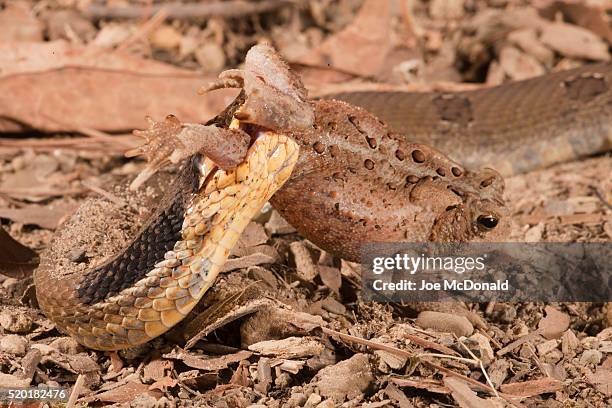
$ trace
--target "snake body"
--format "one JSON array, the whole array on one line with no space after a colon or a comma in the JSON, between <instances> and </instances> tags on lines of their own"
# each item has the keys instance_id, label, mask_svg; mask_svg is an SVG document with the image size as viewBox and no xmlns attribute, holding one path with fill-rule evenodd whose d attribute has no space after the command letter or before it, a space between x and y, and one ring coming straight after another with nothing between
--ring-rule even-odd
<instances>
[{"instance_id":1,"label":"snake body","mask_svg":"<svg viewBox=\"0 0 612 408\"><path fill-rule=\"evenodd\" d=\"M499 86L452 93L436 92L351 92L327 96L365 108L410 141L428 144L444 152L465 166L473 168L493 167L506 177L612 149L612 62L588 65L526 80L508 83Z\"/></svg>"},{"instance_id":2,"label":"snake body","mask_svg":"<svg viewBox=\"0 0 612 408\"><path fill-rule=\"evenodd\" d=\"M177 177L169 183L176 185L166 195L158 212L149 218L134 240L109 261L88 269L86 273L76 275L58 267L50 255L43 255L41 264L34 277L40 307L60 328L88 347L100 350L115 350L142 344L164 333L184 318L213 283L238 238L251 219L271 196L288 178L298 157L298 147L290 138L270 132L261 132L250 148L243 163L231 171L219 170L210 159L196 156L185 161ZM78 240L69 226L56 239ZM74 220L88 215L76 213Z\"/></svg>"},{"instance_id":3,"label":"snake body","mask_svg":"<svg viewBox=\"0 0 612 408\"><path fill-rule=\"evenodd\" d=\"M41 264L34 277L41 309L63 330L91 349L114 350L144 343L170 329L187 315L214 281L244 227L267 200L308 239L340 257L358 261L360 245L368 241L464 241L494 237L504 222L503 179L494 169L473 170L460 164L501 164L502 173L510 174L610 148L612 109L610 65L600 65L485 90L454 94L343 94L335 97L366 107L391 124L390 128L364 109L336 100L307 101L302 83L270 47L257 46L248 51L245 70L227 70L210 88L243 87L243 95L213 122L222 128L238 119L257 135L242 163L233 169L219 169L225 138L234 133L217 133L216 163L198 151L201 140L192 135L182 141L157 141L149 147L164 152L157 165L178 152L191 152L160 204L128 243L107 260L80 271L62 267L61 259L70 258L68 249L54 257L61 242L78 243L80 231L74 226L90 215L85 207L74 215L41 258ZM434 148L444 148L457 162Z\"/></svg>"}]
</instances>

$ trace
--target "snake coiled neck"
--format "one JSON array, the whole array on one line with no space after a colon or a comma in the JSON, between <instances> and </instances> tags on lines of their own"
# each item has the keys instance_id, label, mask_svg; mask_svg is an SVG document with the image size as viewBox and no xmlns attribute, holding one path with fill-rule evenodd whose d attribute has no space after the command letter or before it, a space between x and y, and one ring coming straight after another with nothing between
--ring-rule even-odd
<instances>
[{"instance_id":1,"label":"snake coiled neck","mask_svg":"<svg viewBox=\"0 0 612 408\"><path fill-rule=\"evenodd\" d=\"M53 255L60 240L78 241L79 230L73 226L79 217L88 215L77 212L42 256L41 265L34 275L40 308L61 328L87 347L102 350L114 350L142 344L166 332L185 317L214 282L236 241L251 219L271 196L288 178L298 157L298 147L290 138L271 132L259 132L243 163L234 169L226 171L220 169L209 159L203 158L201 166L194 166L192 158L185 164L158 208L144 223L130 244L100 266L94 266L79 274L58 270L57 254Z\"/></svg>"}]
</instances>

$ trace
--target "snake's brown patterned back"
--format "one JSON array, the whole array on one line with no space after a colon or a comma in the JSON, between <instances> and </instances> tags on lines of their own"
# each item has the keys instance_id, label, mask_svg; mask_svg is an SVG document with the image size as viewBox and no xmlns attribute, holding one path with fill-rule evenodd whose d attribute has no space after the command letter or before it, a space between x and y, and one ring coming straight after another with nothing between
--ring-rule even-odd
<instances>
[{"instance_id":1,"label":"snake's brown patterned back","mask_svg":"<svg viewBox=\"0 0 612 408\"><path fill-rule=\"evenodd\" d=\"M612 63L601 63L495 87L453 93L381 92L372 91L345 93L326 96L363 107L411 141L429 144L461 163L471 168L492 167L506 175L521 173L552 164L612 149Z\"/></svg>"}]
</instances>

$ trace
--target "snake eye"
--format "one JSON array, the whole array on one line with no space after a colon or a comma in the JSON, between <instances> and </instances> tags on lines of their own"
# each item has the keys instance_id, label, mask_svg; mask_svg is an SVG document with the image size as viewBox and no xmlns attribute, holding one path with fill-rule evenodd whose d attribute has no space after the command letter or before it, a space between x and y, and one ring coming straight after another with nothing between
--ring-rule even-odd
<instances>
[{"instance_id":1,"label":"snake eye","mask_svg":"<svg viewBox=\"0 0 612 408\"><path fill-rule=\"evenodd\" d=\"M477 218L477 220L478 224L488 230L493 229L497 226L498 222L499 221L497 217L493 215L482 215Z\"/></svg>"}]
</instances>

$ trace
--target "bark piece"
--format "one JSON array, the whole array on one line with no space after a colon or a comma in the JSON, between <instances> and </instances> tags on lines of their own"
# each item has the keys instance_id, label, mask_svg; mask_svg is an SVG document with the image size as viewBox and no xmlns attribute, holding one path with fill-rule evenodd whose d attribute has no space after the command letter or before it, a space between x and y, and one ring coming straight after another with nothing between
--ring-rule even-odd
<instances>
[{"instance_id":1,"label":"bark piece","mask_svg":"<svg viewBox=\"0 0 612 408\"><path fill-rule=\"evenodd\" d=\"M346 399L352 399L365 392L374 380L373 370L366 354L356 354L349 359L342 361L332 366L326 367L320 370L314 378L312 383L318 387L319 393L322 397L332 398L337 402L342 402Z\"/></svg>"},{"instance_id":2,"label":"bark piece","mask_svg":"<svg viewBox=\"0 0 612 408\"><path fill-rule=\"evenodd\" d=\"M448 332L456 334L458 337L471 335L473 333L474 329L471 323L465 317L446 313L428 311L424 311L419 314L416 321L417 325L425 329L430 329L441 332Z\"/></svg>"},{"instance_id":3,"label":"bark piece","mask_svg":"<svg viewBox=\"0 0 612 408\"><path fill-rule=\"evenodd\" d=\"M272 340L264 341L250 345L249 350L257 352L264 355L289 359L294 358L309 357L321 354L325 348L321 342L313 338L305 337L290 337L282 340Z\"/></svg>"},{"instance_id":4,"label":"bark piece","mask_svg":"<svg viewBox=\"0 0 612 408\"><path fill-rule=\"evenodd\" d=\"M517 383L503 384L500 387L501 391L508 394L525 397L530 397L547 393L554 393L563 389L563 384L561 381L550 378L544 378L542 379L534 380Z\"/></svg>"},{"instance_id":5,"label":"bark piece","mask_svg":"<svg viewBox=\"0 0 612 408\"><path fill-rule=\"evenodd\" d=\"M582 58L601 61L609 61L610 57L607 44L601 40L598 36L587 30L570 24L559 22L548 24L542 28L541 41L556 51L565 56L575 58Z\"/></svg>"},{"instance_id":6,"label":"bark piece","mask_svg":"<svg viewBox=\"0 0 612 408\"><path fill-rule=\"evenodd\" d=\"M546 306L545 311L547 316L539 321L538 328L546 339L559 339L565 331L569 328L570 320L569 316L567 314L563 313L551 306Z\"/></svg>"}]
</instances>

